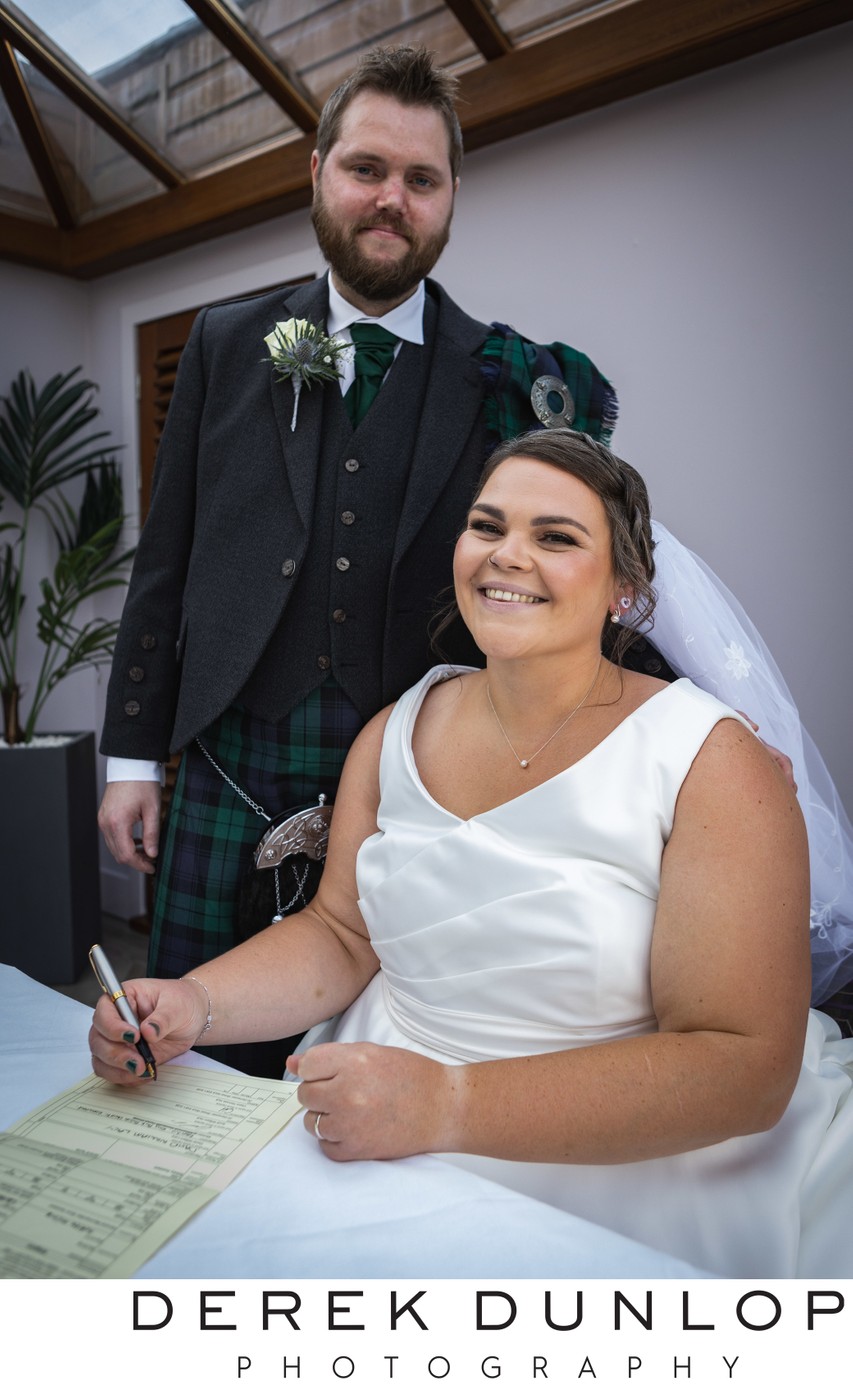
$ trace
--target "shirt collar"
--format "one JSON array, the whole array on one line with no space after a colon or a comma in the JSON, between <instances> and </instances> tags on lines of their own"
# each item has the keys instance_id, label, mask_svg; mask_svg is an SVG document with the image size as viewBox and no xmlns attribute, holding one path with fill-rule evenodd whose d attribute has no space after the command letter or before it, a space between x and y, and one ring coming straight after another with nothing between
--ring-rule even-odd
<instances>
[{"instance_id":1,"label":"shirt collar","mask_svg":"<svg viewBox=\"0 0 853 1387\"><path fill-rule=\"evenodd\" d=\"M356 322L370 322L379 324L402 340L422 345L424 341L423 328L423 316L425 300L425 286L422 280L413 294L402 303L381 317L375 318L366 315L342 297L336 289L329 272L328 279L329 306L326 326L330 335L336 335L347 330Z\"/></svg>"}]
</instances>

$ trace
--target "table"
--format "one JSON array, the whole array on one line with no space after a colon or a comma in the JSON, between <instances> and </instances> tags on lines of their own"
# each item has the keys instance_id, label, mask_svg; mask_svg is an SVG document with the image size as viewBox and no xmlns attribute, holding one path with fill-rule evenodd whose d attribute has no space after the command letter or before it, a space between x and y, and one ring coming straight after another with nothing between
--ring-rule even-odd
<instances>
[{"instance_id":1,"label":"table","mask_svg":"<svg viewBox=\"0 0 853 1387\"><path fill-rule=\"evenodd\" d=\"M703 1278L708 1275L672 1257L427 1155L386 1162L330 1163L298 1118L292 1121L203 1212L189 1222L138 1271L137 1278L378 1278ZM36 982L15 969L0 964L0 1129L90 1073L87 1039L91 1009ZM180 1062L225 1068L194 1052Z\"/></svg>"}]
</instances>

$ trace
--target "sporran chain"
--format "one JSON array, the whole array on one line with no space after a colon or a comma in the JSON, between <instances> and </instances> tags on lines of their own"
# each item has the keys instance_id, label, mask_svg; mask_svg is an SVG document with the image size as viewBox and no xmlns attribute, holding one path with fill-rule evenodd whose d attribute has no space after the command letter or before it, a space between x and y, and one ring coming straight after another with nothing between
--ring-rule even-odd
<instances>
[{"instance_id":1,"label":"sporran chain","mask_svg":"<svg viewBox=\"0 0 853 1387\"><path fill-rule=\"evenodd\" d=\"M274 882L276 906L276 912L273 916L271 923L280 922L291 909L301 900L303 906L308 905L304 895L310 864L306 863L300 876L295 865L290 863L296 887L296 891L287 904L282 907L280 879L280 865L274 869ZM272 818L226 773L197 736L196 745L213 768L228 785L254 812L268 823L272 823Z\"/></svg>"}]
</instances>

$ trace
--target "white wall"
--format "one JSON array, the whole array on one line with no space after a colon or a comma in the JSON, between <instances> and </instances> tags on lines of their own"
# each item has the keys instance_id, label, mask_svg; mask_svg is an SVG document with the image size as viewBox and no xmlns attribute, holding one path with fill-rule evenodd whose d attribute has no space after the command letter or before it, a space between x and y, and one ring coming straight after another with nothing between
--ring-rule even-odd
<instances>
[{"instance_id":1,"label":"white wall","mask_svg":"<svg viewBox=\"0 0 853 1387\"><path fill-rule=\"evenodd\" d=\"M588 352L617 386L621 407L616 449L645 473L657 516L711 564L739 597L769 642L848 805L853 807L853 748L849 734L850 681L847 530L853 511L853 471L849 464L847 405L853 350L853 295L848 262L853 235L849 140L853 78L853 24L468 156L451 241L440 265L440 279L463 307L480 318L508 321L537 340L564 339ZM321 268L306 211L81 287L0 264L0 293L23 331L32 364L48 369L48 356L35 354L50 323L51 369L85 356L86 369L100 382L106 421L129 446L128 467L135 468L135 327L138 322ZM0 348L0 388L17 367L16 343ZM67 721L58 692L53 722Z\"/></svg>"}]
</instances>

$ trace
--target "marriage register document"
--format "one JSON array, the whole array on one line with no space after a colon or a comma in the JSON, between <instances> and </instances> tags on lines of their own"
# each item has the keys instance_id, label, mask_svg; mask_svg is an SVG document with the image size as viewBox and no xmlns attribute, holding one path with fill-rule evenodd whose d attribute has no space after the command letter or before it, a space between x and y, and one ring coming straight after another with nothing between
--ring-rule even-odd
<instances>
[{"instance_id":1,"label":"marriage register document","mask_svg":"<svg viewBox=\"0 0 853 1387\"><path fill-rule=\"evenodd\" d=\"M300 1110L295 1083L172 1064L159 1068L156 1082L119 1089L92 1075L40 1107L0 1135L0 1278L120 1278L131 1274L200 1209L210 1202Z\"/></svg>"}]
</instances>

